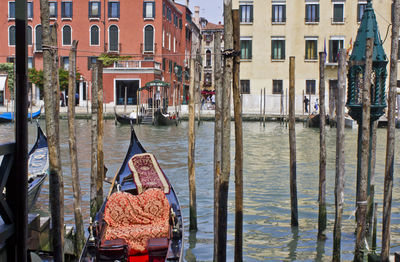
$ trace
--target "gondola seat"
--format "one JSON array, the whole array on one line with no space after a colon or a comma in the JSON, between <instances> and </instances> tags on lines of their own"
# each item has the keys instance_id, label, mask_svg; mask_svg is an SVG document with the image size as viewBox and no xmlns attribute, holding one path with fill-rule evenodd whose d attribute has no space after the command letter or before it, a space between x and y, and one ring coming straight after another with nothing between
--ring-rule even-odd
<instances>
[{"instance_id":1,"label":"gondola seat","mask_svg":"<svg viewBox=\"0 0 400 262\"><path fill-rule=\"evenodd\" d=\"M124 192L115 192L108 198L104 213L104 219L107 224L104 240L123 239L128 243L130 255L146 253L149 240L157 238L167 238L169 235L169 224L170 208L169 203L163 191L159 189L149 189L138 195L134 195Z\"/></svg>"}]
</instances>

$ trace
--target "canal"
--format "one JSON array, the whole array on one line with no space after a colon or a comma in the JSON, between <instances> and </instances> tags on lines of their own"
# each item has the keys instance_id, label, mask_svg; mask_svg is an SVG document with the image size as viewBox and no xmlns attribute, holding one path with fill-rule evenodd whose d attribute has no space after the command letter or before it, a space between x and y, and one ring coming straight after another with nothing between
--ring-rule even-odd
<instances>
[{"instance_id":1,"label":"canal","mask_svg":"<svg viewBox=\"0 0 400 262\"><path fill-rule=\"evenodd\" d=\"M289 160L288 129L278 123L267 122L265 129L257 122L244 122L244 257L244 261L330 261L332 253L332 241L334 218L334 193L336 129L327 128L327 203L328 221L327 240L321 242L317 241L318 204L319 130L306 128L300 123L296 124L297 150L297 172L299 211L299 229L290 228ZM196 131L196 170L198 221L198 233L188 233L188 206L189 200L187 166L187 122L182 122L179 126L157 127L143 125L136 127L136 133L146 150L155 154L166 174L175 188L181 203L185 220L185 252L184 256L186 261L212 261L213 247L213 122L203 122ZM357 129L345 129L345 152L346 156L345 177L345 202L343 220L342 247L342 261L352 261L355 237L354 206L355 201ZM113 121L109 120L105 122L104 137L104 150L105 164L108 169L107 176L112 177L118 170L124 158L129 142L130 126L115 126ZM90 172L90 122L83 120L77 120L77 131L78 157L83 197L84 222L88 225ZM60 124L61 148L65 190L65 223L74 224L72 204L72 190L68 149L68 137L67 120L62 120ZM400 135L396 133L396 154L393 197L391 252L400 251L400 210L399 169ZM377 159L375 180L376 188L376 200L379 204L378 215L378 247L380 246L382 211L383 183L386 143L386 129L378 129ZM234 246L234 178L232 169L231 176L229 198L228 235L228 260L233 262ZM36 211L44 215L49 215L48 182L47 180L36 205ZM2 125L0 143L13 140L13 125ZM35 124L29 124L29 144L33 145L36 135ZM234 154L234 139L232 127L232 162ZM44 121L39 121L44 129ZM105 183L105 193L109 186Z\"/></svg>"}]
</instances>

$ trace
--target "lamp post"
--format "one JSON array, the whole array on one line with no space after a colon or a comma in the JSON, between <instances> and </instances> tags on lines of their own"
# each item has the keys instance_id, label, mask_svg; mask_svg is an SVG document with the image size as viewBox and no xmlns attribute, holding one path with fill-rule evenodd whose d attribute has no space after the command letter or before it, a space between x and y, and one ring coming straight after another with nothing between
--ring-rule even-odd
<instances>
[{"instance_id":1,"label":"lamp post","mask_svg":"<svg viewBox=\"0 0 400 262\"><path fill-rule=\"evenodd\" d=\"M348 85L348 89L347 106L349 110L349 114L353 119L357 121L359 128L358 132L357 175L357 207L359 212L361 204L363 210L366 210L366 200L363 196L366 184L366 194L371 206L373 200L370 194L371 168L371 140L372 132L369 132L370 136L368 149L369 155L367 163L362 163L362 158L363 154L362 150L363 132L363 109L365 98L363 94L364 84L367 88L370 84L370 113L369 128L372 129L373 123L383 115L386 107L386 96L385 91L387 72L386 68L388 61L382 45L375 14L373 9L371 0L368 0L357 35L353 50L349 60ZM367 50L372 54L372 69L369 74L367 65ZM365 182L363 168L367 168L367 180ZM372 51L367 49L367 42L370 42ZM357 223L361 219L357 213ZM357 242L364 241L357 237ZM356 242L356 256L358 247ZM359 243L361 246L365 243ZM357 257L354 261L358 261Z\"/></svg>"}]
</instances>

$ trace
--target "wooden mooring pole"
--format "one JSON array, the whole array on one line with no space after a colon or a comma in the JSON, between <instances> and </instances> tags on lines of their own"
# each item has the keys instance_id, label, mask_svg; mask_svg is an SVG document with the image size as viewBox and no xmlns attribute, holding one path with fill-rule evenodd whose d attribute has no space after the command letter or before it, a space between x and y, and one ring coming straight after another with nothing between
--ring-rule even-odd
<instances>
[{"instance_id":1,"label":"wooden mooring pole","mask_svg":"<svg viewBox=\"0 0 400 262\"><path fill-rule=\"evenodd\" d=\"M7 247L7 257L8 261L27 261L28 239L28 209L27 205L28 179L28 131L27 116L28 112L27 73L27 40L26 31L27 21L26 16L27 4L25 0L15 0L15 7L16 44L15 51L16 56L15 71L15 84L14 86L16 103L15 112L15 152L12 170L6 185L6 192L2 192L5 196L8 204L12 211L14 234L12 238L8 240ZM4 166L10 156L4 156L2 163L2 169ZM12 223L10 221L2 221L3 225ZM2 170L2 178L7 171ZM3 242L8 237L2 237Z\"/></svg>"},{"instance_id":2,"label":"wooden mooring pole","mask_svg":"<svg viewBox=\"0 0 400 262\"><path fill-rule=\"evenodd\" d=\"M371 76L372 68L373 38L367 38L366 49L366 57L364 79L364 86L362 92L362 102L363 107L362 114L362 122L361 147L360 172L359 193L357 199L357 231L355 250L354 261L359 262L363 261L365 254L366 217L367 208L368 174L369 151L370 143L369 145L370 135L370 110L371 102L370 98Z\"/></svg>"},{"instance_id":3,"label":"wooden mooring pole","mask_svg":"<svg viewBox=\"0 0 400 262\"><path fill-rule=\"evenodd\" d=\"M215 79L215 114L214 137L214 247L213 260L216 261L217 257L218 238L219 218L218 211L219 213L219 196L218 192L219 188L221 172L221 149L222 127L222 81L223 83L221 61L222 61L221 48L221 33L216 31L214 42L215 57L214 61Z\"/></svg>"},{"instance_id":4,"label":"wooden mooring pole","mask_svg":"<svg viewBox=\"0 0 400 262\"><path fill-rule=\"evenodd\" d=\"M80 254L83 246L85 242L84 232L83 221L81 210L81 189L80 184L78 163L77 150L76 139L75 116L75 99L68 99L68 120L69 138L68 140L69 144L69 148L71 168L72 183L73 193L73 203L74 215L76 231L76 253ZM78 42L74 39L72 45L69 56L70 65L69 63L69 76L68 97L75 97L76 81L76 53Z\"/></svg>"},{"instance_id":5,"label":"wooden mooring pole","mask_svg":"<svg viewBox=\"0 0 400 262\"><path fill-rule=\"evenodd\" d=\"M296 145L295 122L295 57L290 57L289 74L289 134L290 156L290 187L291 209L291 226L298 226L298 206L297 195L296 160Z\"/></svg>"},{"instance_id":6,"label":"wooden mooring pole","mask_svg":"<svg viewBox=\"0 0 400 262\"><path fill-rule=\"evenodd\" d=\"M243 261L243 142L242 119L241 93L240 86L240 56L236 55L234 58L233 69L233 98L234 108L235 130L235 252L234 261L239 262ZM234 49L236 52L240 52L240 29L239 10L232 10L233 26Z\"/></svg>"},{"instance_id":7,"label":"wooden mooring pole","mask_svg":"<svg viewBox=\"0 0 400 262\"><path fill-rule=\"evenodd\" d=\"M341 261L341 243L342 221L344 198L344 176L345 170L344 166L345 162L344 145L344 135L345 121L344 116L346 76L346 50L342 48L339 52L338 84L337 108L336 117L337 126L336 133L336 165L335 188L335 217L333 239L333 248L332 261L337 262ZM320 111L322 115L322 105Z\"/></svg>"},{"instance_id":8,"label":"wooden mooring pole","mask_svg":"<svg viewBox=\"0 0 400 262\"><path fill-rule=\"evenodd\" d=\"M263 127L265 127L266 115L266 88L264 87L263 102Z\"/></svg>"},{"instance_id":9,"label":"wooden mooring pole","mask_svg":"<svg viewBox=\"0 0 400 262\"><path fill-rule=\"evenodd\" d=\"M43 40L43 67L44 93L46 125L46 131L48 140L49 156L49 193L52 221L52 240L54 256L54 261L59 262L64 261L64 213L63 186L61 164L59 138L59 106L59 98L57 73L58 69L56 64L58 55L57 49L51 48L57 46L57 23L53 24L52 29L50 29L49 9L48 0L40 0L41 19Z\"/></svg>"},{"instance_id":10,"label":"wooden mooring pole","mask_svg":"<svg viewBox=\"0 0 400 262\"><path fill-rule=\"evenodd\" d=\"M388 98L388 117L387 140L384 186L383 209L382 234L382 244L381 261L389 261L390 247L390 239L391 211L392 197L393 181L395 150L395 132L396 98L397 76L398 53L399 45L398 47L400 12L400 5L399 0L394 0L393 4L394 10L394 14L392 17L392 34L390 68L390 74Z\"/></svg>"},{"instance_id":11,"label":"wooden mooring pole","mask_svg":"<svg viewBox=\"0 0 400 262\"><path fill-rule=\"evenodd\" d=\"M226 262L227 235L228 193L229 189L230 165L231 160L230 155L230 134L231 114L230 110L231 96L231 86L232 78L233 60L232 56L225 55L224 58L225 63L224 68L224 80L222 92L222 128L221 151L221 171L220 182L218 191L219 195L219 219L217 257L217 262ZM233 35L232 6L232 0L224 0L224 46L225 50L233 50Z\"/></svg>"},{"instance_id":12,"label":"wooden mooring pole","mask_svg":"<svg viewBox=\"0 0 400 262\"><path fill-rule=\"evenodd\" d=\"M326 54L323 52L319 52L319 94L320 106L319 104L320 112L320 147L319 170L319 198L318 196L319 204L318 229L318 239L325 239L325 233L327 220L326 205L326 151L325 132L326 134L325 126L326 122L325 111L325 66ZM304 111L304 105L303 108Z\"/></svg>"},{"instance_id":13,"label":"wooden mooring pole","mask_svg":"<svg viewBox=\"0 0 400 262\"><path fill-rule=\"evenodd\" d=\"M127 86L125 86L124 89L124 114L126 114L127 100Z\"/></svg>"},{"instance_id":14,"label":"wooden mooring pole","mask_svg":"<svg viewBox=\"0 0 400 262\"><path fill-rule=\"evenodd\" d=\"M97 204L98 211L102 205L103 201L103 182L105 177L104 170L104 161L103 142L104 132L103 109L103 62L99 60L97 62L98 71L97 69L97 104L98 108L97 113L98 114L97 119L97 177L96 182L97 200L96 198Z\"/></svg>"},{"instance_id":15,"label":"wooden mooring pole","mask_svg":"<svg viewBox=\"0 0 400 262\"><path fill-rule=\"evenodd\" d=\"M97 96L98 90L98 65L97 63L92 66L92 74L91 109L91 169L90 194L90 215L93 219L98 210L97 201L97 168L98 153L97 140L97 132L98 116L97 112L98 108L98 94Z\"/></svg>"},{"instance_id":16,"label":"wooden mooring pole","mask_svg":"<svg viewBox=\"0 0 400 262\"><path fill-rule=\"evenodd\" d=\"M263 89L261 89L260 92L260 125L262 121L262 117L263 113L262 112L263 104L262 100L263 102Z\"/></svg>"},{"instance_id":17,"label":"wooden mooring pole","mask_svg":"<svg viewBox=\"0 0 400 262\"><path fill-rule=\"evenodd\" d=\"M189 209L190 215L189 222L190 220L189 229L192 230L197 230L197 218L196 195L195 167L195 103L194 82L195 66L195 62L194 58L190 58L190 75L189 98L189 123L188 136L189 140L188 151L188 165L189 187Z\"/></svg>"}]
</instances>

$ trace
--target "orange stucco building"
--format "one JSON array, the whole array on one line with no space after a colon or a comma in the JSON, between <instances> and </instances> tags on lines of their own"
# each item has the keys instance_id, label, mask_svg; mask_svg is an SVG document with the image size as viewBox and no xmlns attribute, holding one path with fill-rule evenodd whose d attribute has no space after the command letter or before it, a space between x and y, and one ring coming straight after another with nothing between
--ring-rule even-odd
<instances>
[{"instance_id":1,"label":"orange stucco building","mask_svg":"<svg viewBox=\"0 0 400 262\"><path fill-rule=\"evenodd\" d=\"M124 104L125 91L127 94L127 104L136 104L137 98L137 89L147 82L157 79L171 83L172 88L165 92L171 105L173 95L181 97L180 103L185 102L185 86L189 82L185 72L189 72L188 67L188 59L191 48L191 12L186 6L178 4L171 0L84 0L75 1L69 0L49 0L51 23L58 23L58 51L60 67L68 68L69 62L68 55L73 40L78 40L77 69L83 76L77 88L79 95L79 103L84 106L90 98L91 74L91 66L102 53L117 54L131 57L125 61L121 61L104 69L103 79L104 93L104 102L112 105ZM28 0L28 66L43 69L43 60L40 12L40 0ZM0 10L9 10L1 14L0 33L4 36L0 42L0 63L12 62L15 55L15 29L14 25L15 11L15 3L11 1L0 1Z\"/></svg>"}]
</instances>

